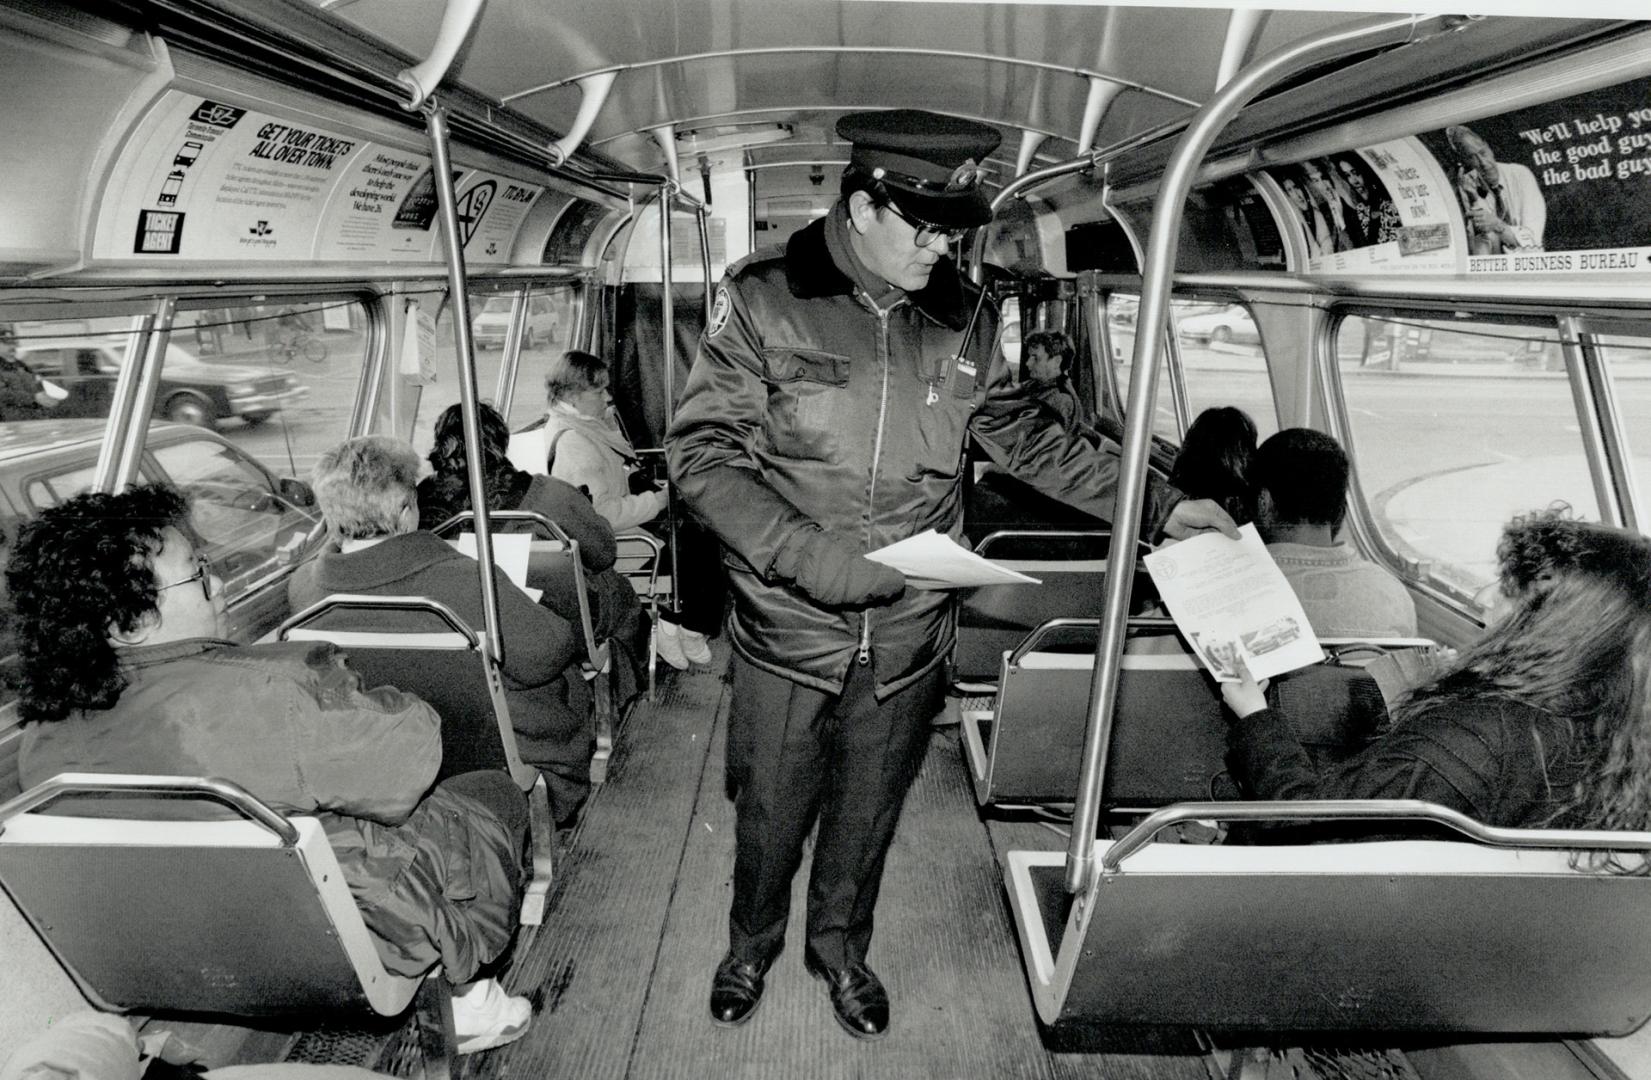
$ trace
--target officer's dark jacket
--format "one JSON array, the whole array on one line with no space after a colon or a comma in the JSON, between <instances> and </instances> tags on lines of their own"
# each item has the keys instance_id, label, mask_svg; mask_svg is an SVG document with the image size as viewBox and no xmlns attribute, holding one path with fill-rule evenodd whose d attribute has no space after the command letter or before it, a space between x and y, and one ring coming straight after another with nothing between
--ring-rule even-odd
<instances>
[{"instance_id":1,"label":"officer's dark jacket","mask_svg":"<svg viewBox=\"0 0 1651 1080\"><path fill-rule=\"evenodd\" d=\"M893 604L860 612L821 609L791 585L771 577L774 561L789 536L813 524L862 554L929 529L957 536L961 523L960 468L969 431L995 462L1046 492L1103 519L1111 516L1118 460L1067 434L1053 413L1016 394L996 343L997 315L988 304L962 364L952 361L977 293L946 258L935 267L927 286L880 313L835 263L827 248L823 218L794 234L785 252L759 253L729 269L666 440L671 478L690 509L713 529L725 546L734 600L733 646L755 665L805 685L835 693L860 652L869 652L879 697L898 689L933 667L950 650L955 634L950 593L909 589ZM1156 530L1176 494L1155 483L1145 511L1146 528Z\"/></svg>"}]
</instances>

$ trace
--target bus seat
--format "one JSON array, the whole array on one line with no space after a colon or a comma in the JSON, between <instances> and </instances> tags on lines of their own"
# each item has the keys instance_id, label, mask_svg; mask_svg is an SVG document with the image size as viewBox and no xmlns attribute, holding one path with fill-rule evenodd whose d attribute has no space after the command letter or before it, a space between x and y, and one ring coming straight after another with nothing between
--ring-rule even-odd
<instances>
[{"instance_id":1,"label":"bus seat","mask_svg":"<svg viewBox=\"0 0 1651 1080\"><path fill-rule=\"evenodd\" d=\"M647 532L635 531L616 536L617 556L615 566L638 593L648 610L651 628L649 638L647 663L648 677L648 699L651 704L656 699L660 597L672 595L673 577L663 566L664 542Z\"/></svg>"},{"instance_id":2,"label":"bus seat","mask_svg":"<svg viewBox=\"0 0 1651 1080\"><path fill-rule=\"evenodd\" d=\"M1088 615L1103 606L1111 533L1105 530L1057 531L1002 530L982 538L974 548L975 553L1038 579L1040 584L993 585L960 590L956 648L953 659L953 680L967 685L990 682L997 678L1003 655L1020 644L1027 634L1050 619ZM1157 595L1145 568L1139 562L1132 592L1132 611Z\"/></svg>"},{"instance_id":3,"label":"bus seat","mask_svg":"<svg viewBox=\"0 0 1651 1080\"><path fill-rule=\"evenodd\" d=\"M441 718L443 758L437 780L477 769L505 769L528 796L533 873L525 891L520 922L525 926L541 925L554 872L554 824L544 777L520 757L498 666L487 653L483 640L451 609L428 598L338 594L323 599L287 619L277 631L278 640L327 640L345 650L365 689L388 685L417 695L433 707Z\"/></svg>"},{"instance_id":4,"label":"bus seat","mask_svg":"<svg viewBox=\"0 0 1651 1080\"><path fill-rule=\"evenodd\" d=\"M1065 892L1066 851L1007 850L1002 865L1037 1011L1044 1024L1160 1025L1214 1031L1286 1033L1441 1033L1619 1035L1639 1028L1651 1012L1651 939L1640 931L1651 916L1651 879L1573 868L1573 850L1651 850L1651 834L1489 828L1446 808L1405 799L1364 802L1189 803L1158 810L1119 841L1096 840L1094 871L1076 899ZM1465 840L1395 840L1275 847L1150 843L1159 830L1194 819L1296 823L1337 818L1424 820L1463 833Z\"/></svg>"},{"instance_id":5,"label":"bus seat","mask_svg":"<svg viewBox=\"0 0 1651 1080\"><path fill-rule=\"evenodd\" d=\"M1102 798L1108 808L1151 808L1176 802L1238 796L1225 765L1227 723L1217 687L1164 618L1134 617L1129 622ZM1075 801L1087 725L1098 622L1086 619L1057 619L1043 625L1003 659L998 690L989 718L977 710L962 714L963 744L980 804L1067 803ZM1322 639L1327 661L1272 679L1268 700L1282 706L1314 762L1329 763L1347 758L1376 734L1387 718L1381 694L1359 663L1388 649L1432 644L1421 639L1329 639Z\"/></svg>"},{"instance_id":6,"label":"bus seat","mask_svg":"<svg viewBox=\"0 0 1651 1080\"><path fill-rule=\"evenodd\" d=\"M567 582L566 591L577 599L578 628L585 648L580 664L582 677L591 687L594 699L593 720L595 748L589 771L592 784L604 783L614 744L615 716L611 646L607 640L598 641L594 631L579 545L546 516L535 511L501 510L489 512L490 527L501 533L521 528L532 533L527 582L538 588L555 588L557 582ZM460 532L473 530L474 512L464 511L435 526L433 533L450 540Z\"/></svg>"},{"instance_id":7,"label":"bus seat","mask_svg":"<svg viewBox=\"0 0 1651 1080\"><path fill-rule=\"evenodd\" d=\"M318 819L307 816L283 817L232 782L203 778L70 773L51 778L0 807L0 883L92 1004L109 1011L180 1012L253 1017L305 1016L334 1023L341 1014L391 1017L415 1008L426 1078L451 1076L454 1041L450 995L438 967L422 979L399 976L384 969ZM238 816L198 820L66 816L41 811L64 796L95 796L104 808L113 805L110 795L135 797L134 812L158 798L227 804Z\"/></svg>"}]
</instances>

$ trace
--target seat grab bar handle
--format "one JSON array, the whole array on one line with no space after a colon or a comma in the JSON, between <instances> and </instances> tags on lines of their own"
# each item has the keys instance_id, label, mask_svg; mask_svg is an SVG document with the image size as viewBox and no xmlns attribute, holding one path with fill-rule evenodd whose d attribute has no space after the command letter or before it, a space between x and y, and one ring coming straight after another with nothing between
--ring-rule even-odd
<instances>
[{"instance_id":1,"label":"seat grab bar handle","mask_svg":"<svg viewBox=\"0 0 1651 1080\"><path fill-rule=\"evenodd\" d=\"M1120 873L1122 861L1152 841L1166 827L1193 820L1254 821L1293 821L1375 819L1425 821L1450 827L1483 844L1491 846L1538 849L1622 850L1651 851L1651 833L1556 829L1525 829L1486 825L1454 809L1419 799L1375 799L1367 800L1326 800L1177 803L1151 813L1103 854L1100 865L1103 873Z\"/></svg>"},{"instance_id":2,"label":"seat grab bar handle","mask_svg":"<svg viewBox=\"0 0 1651 1080\"><path fill-rule=\"evenodd\" d=\"M220 778L127 774L80 773L69 772L48 779L0 806L0 832L11 818L71 795L120 793L124 794L191 795L219 802L273 833L285 847L295 846L299 838L296 826L238 784Z\"/></svg>"}]
</instances>

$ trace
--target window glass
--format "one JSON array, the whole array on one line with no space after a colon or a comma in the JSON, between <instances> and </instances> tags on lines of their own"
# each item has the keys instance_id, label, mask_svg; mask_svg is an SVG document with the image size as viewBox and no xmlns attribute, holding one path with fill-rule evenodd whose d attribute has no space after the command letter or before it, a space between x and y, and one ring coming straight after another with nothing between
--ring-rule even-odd
<instances>
[{"instance_id":1,"label":"window glass","mask_svg":"<svg viewBox=\"0 0 1651 1080\"><path fill-rule=\"evenodd\" d=\"M1651 513L1651 335L1602 334L1598 338L1601 356L1611 381L1622 430L1626 440L1638 498L1642 531L1646 528L1645 516Z\"/></svg>"},{"instance_id":2,"label":"window glass","mask_svg":"<svg viewBox=\"0 0 1651 1080\"><path fill-rule=\"evenodd\" d=\"M115 384L133 338L131 316L93 317L0 323L0 339L10 338L10 343L0 340L0 419L10 423L75 420L83 422L66 429L58 424L50 425L60 434L97 436L112 409ZM38 425L18 430L39 439L47 429Z\"/></svg>"},{"instance_id":3,"label":"window glass","mask_svg":"<svg viewBox=\"0 0 1651 1080\"><path fill-rule=\"evenodd\" d=\"M170 481L190 496L196 539L226 585L230 638L249 642L269 633L289 613L283 579L324 543L319 515L312 507L306 483L318 457L348 436L351 414L365 370L370 326L368 309L358 297L282 296L213 306L180 303L161 373L145 446L160 471L155 478Z\"/></svg>"},{"instance_id":4,"label":"window glass","mask_svg":"<svg viewBox=\"0 0 1651 1080\"><path fill-rule=\"evenodd\" d=\"M1020 362L1021 358L1022 336L1020 298L1015 295L1004 299L1001 308L1000 335L1000 345L1008 367L1017 383L1021 381Z\"/></svg>"},{"instance_id":5,"label":"window glass","mask_svg":"<svg viewBox=\"0 0 1651 1080\"><path fill-rule=\"evenodd\" d=\"M1106 326L1117 366L1119 392L1125 399L1116 407L1120 416L1129 397L1139 300L1138 295L1113 291L1106 299ZM1179 429L1174 411L1169 372L1166 365L1160 372L1155 391L1155 406L1153 416L1153 433L1173 444L1179 444ZM1165 362L1160 351L1160 364Z\"/></svg>"},{"instance_id":6,"label":"window glass","mask_svg":"<svg viewBox=\"0 0 1651 1080\"><path fill-rule=\"evenodd\" d=\"M529 296L509 423L513 430L525 427L543 413L545 406L544 381L553 361L573 347L578 318L576 286L572 284L534 285ZM413 441L421 455L427 453L433 442L433 424L443 410L460 400L450 304L442 304L442 293L420 297L426 311L440 310L435 333L436 381L422 388ZM493 403L504 356L502 351L513 303L512 294L471 297L478 392L482 400Z\"/></svg>"},{"instance_id":7,"label":"window glass","mask_svg":"<svg viewBox=\"0 0 1651 1080\"><path fill-rule=\"evenodd\" d=\"M1263 440L1278 430L1276 411L1259 333L1248 308L1244 304L1172 298L1172 312L1177 328L1192 420L1207 408L1226 406L1241 408L1256 424L1259 438Z\"/></svg>"},{"instance_id":8,"label":"window glass","mask_svg":"<svg viewBox=\"0 0 1651 1080\"><path fill-rule=\"evenodd\" d=\"M1599 515L1567 376L1560 365L1556 330L1464 319L1439 320L1355 315L1343 319L1336 334L1336 357L1354 445L1355 467L1371 520L1385 545L1403 559L1417 564L1424 575L1464 600L1496 577L1495 547L1503 525L1513 515L1564 501L1580 516L1598 521Z\"/></svg>"},{"instance_id":9,"label":"window glass","mask_svg":"<svg viewBox=\"0 0 1651 1080\"><path fill-rule=\"evenodd\" d=\"M201 549L225 583L227 602L233 608L257 589L293 566L319 533L319 513L301 504L306 501L290 484L286 493L272 476L233 445L204 433L162 434L148 447L164 478L190 499L192 527Z\"/></svg>"}]
</instances>

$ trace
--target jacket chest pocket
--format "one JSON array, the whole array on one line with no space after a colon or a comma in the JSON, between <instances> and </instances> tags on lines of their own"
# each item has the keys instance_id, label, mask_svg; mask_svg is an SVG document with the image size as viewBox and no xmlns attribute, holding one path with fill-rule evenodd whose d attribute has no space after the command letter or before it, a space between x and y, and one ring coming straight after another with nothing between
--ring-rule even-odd
<instances>
[{"instance_id":1,"label":"jacket chest pocket","mask_svg":"<svg viewBox=\"0 0 1651 1080\"><path fill-rule=\"evenodd\" d=\"M907 476L908 480L940 479L950 481L959 474L966 430L972 407L972 401L958 399L941 388L933 400L929 400L926 383L921 391L925 398L911 411L916 414L907 427L912 444L912 464Z\"/></svg>"},{"instance_id":2,"label":"jacket chest pocket","mask_svg":"<svg viewBox=\"0 0 1651 1080\"><path fill-rule=\"evenodd\" d=\"M836 456L838 434L850 428L849 357L819 350L788 348L764 350L768 397L765 429L775 450L788 456L830 460Z\"/></svg>"}]
</instances>

